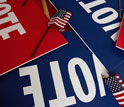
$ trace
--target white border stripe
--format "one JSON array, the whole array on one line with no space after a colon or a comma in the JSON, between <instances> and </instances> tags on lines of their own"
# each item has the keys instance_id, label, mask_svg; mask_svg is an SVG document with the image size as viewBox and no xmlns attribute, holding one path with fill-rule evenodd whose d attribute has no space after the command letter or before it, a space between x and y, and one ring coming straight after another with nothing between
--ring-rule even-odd
<instances>
[{"instance_id":1,"label":"white border stripe","mask_svg":"<svg viewBox=\"0 0 124 107\"><path fill-rule=\"evenodd\" d=\"M120 83L124 81L120 80L119 80Z\"/></svg>"},{"instance_id":2,"label":"white border stripe","mask_svg":"<svg viewBox=\"0 0 124 107\"><path fill-rule=\"evenodd\" d=\"M71 16L68 14L64 15L67 16L70 18Z\"/></svg>"},{"instance_id":3,"label":"white border stripe","mask_svg":"<svg viewBox=\"0 0 124 107\"><path fill-rule=\"evenodd\" d=\"M116 78L119 78L119 76L116 76Z\"/></svg>"},{"instance_id":4,"label":"white border stripe","mask_svg":"<svg viewBox=\"0 0 124 107\"><path fill-rule=\"evenodd\" d=\"M50 22L47 24L55 24L62 28L63 28L65 27L61 25L56 22Z\"/></svg>"},{"instance_id":5,"label":"white border stripe","mask_svg":"<svg viewBox=\"0 0 124 107\"><path fill-rule=\"evenodd\" d=\"M68 12L66 13L69 14L71 17L72 14Z\"/></svg>"},{"instance_id":6,"label":"white border stripe","mask_svg":"<svg viewBox=\"0 0 124 107\"><path fill-rule=\"evenodd\" d=\"M124 90L122 90L122 91L114 93L113 94L114 96L120 94L124 93Z\"/></svg>"},{"instance_id":7,"label":"white border stripe","mask_svg":"<svg viewBox=\"0 0 124 107\"><path fill-rule=\"evenodd\" d=\"M58 19L66 23L68 22L65 20L63 20L58 17L54 17L50 19Z\"/></svg>"},{"instance_id":8,"label":"white border stripe","mask_svg":"<svg viewBox=\"0 0 124 107\"><path fill-rule=\"evenodd\" d=\"M117 102L120 104L124 104L124 102Z\"/></svg>"},{"instance_id":9,"label":"white border stripe","mask_svg":"<svg viewBox=\"0 0 124 107\"><path fill-rule=\"evenodd\" d=\"M115 98L118 100L124 99L124 96L120 97Z\"/></svg>"},{"instance_id":10,"label":"white border stripe","mask_svg":"<svg viewBox=\"0 0 124 107\"><path fill-rule=\"evenodd\" d=\"M69 18L71 17L67 15L66 15L65 16Z\"/></svg>"},{"instance_id":11,"label":"white border stripe","mask_svg":"<svg viewBox=\"0 0 124 107\"><path fill-rule=\"evenodd\" d=\"M49 21L52 22L56 21L64 25L66 25L66 24L62 22L57 19L53 19Z\"/></svg>"},{"instance_id":12,"label":"white border stripe","mask_svg":"<svg viewBox=\"0 0 124 107\"><path fill-rule=\"evenodd\" d=\"M39 58L40 57L45 55L55 50L57 50L57 49L62 47L68 44L68 42L55 48L45 53L34 58L30 60L28 60L28 61L17 66L1 74L0 75L1 76L2 76L17 68L22 66L23 65L28 63L34 60Z\"/></svg>"},{"instance_id":13,"label":"white border stripe","mask_svg":"<svg viewBox=\"0 0 124 107\"><path fill-rule=\"evenodd\" d=\"M62 20L62 21L67 23L67 21L62 19L58 17L56 17L60 20Z\"/></svg>"},{"instance_id":14,"label":"white border stripe","mask_svg":"<svg viewBox=\"0 0 124 107\"><path fill-rule=\"evenodd\" d=\"M68 21L69 19L65 17L63 18Z\"/></svg>"}]
</instances>

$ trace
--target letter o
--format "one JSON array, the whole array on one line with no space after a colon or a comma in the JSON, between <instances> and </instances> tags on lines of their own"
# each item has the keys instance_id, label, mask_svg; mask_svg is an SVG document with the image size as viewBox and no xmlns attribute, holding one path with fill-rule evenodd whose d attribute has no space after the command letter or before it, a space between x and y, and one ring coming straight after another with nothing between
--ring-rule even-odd
<instances>
[{"instance_id":1,"label":"letter o","mask_svg":"<svg viewBox=\"0 0 124 107\"><path fill-rule=\"evenodd\" d=\"M117 18L118 17L118 13L112 8L106 7L107 8L103 8L98 10L92 14L92 17L95 22L101 24L105 24L111 22ZM99 19L98 17L106 13L109 13L107 12L112 12L112 14L106 17Z\"/></svg>"},{"instance_id":2,"label":"letter o","mask_svg":"<svg viewBox=\"0 0 124 107\"><path fill-rule=\"evenodd\" d=\"M72 82L73 90L74 88L75 93L79 99L80 101L85 102L89 102L93 100L96 94L96 89L95 85L94 80L91 73L89 68L87 64L82 59L78 58L74 58L70 60L68 64L68 70L71 82ZM81 69L85 79L88 89L88 94L86 95L82 89L78 76L77 77L75 66L78 65Z\"/></svg>"},{"instance_id":3,"label":"letter o","mask_svg":"<svg viewBox=\"0 0 124 107\"><path fill-rule=\"evenodd\" d=\"M11 10L11 6L8 4L0 4L0 8L5 8L1 10L0 11L0 16L5 14Z\"/></svg>"}]
</instances>

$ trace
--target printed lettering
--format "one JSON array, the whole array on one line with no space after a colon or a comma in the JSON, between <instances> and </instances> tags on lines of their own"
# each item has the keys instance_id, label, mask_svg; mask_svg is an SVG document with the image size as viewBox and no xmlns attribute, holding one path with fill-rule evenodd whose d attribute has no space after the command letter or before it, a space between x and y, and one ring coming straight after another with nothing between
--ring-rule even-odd
<instances>
[{"instance_id":1,"label":"printed lettering","mask_svg":"<svg viewBox=\"0 0 124 107\"><path fill-rule=\"evenodd\" d=\"M106 24L111 22L117 18L118 17L118 13L113 9L108 7L104 8L103 8L96 11L92 14L92 17L95 22L101 24ZM112 14L106 17L100 19L99 17L104 14L109 12L112 12Z\"/></svg>"},{"instance_id":2,"label":"printed lettering","mask_svg":"<svg viewBox=\"0 0 124 107\"><path fill-rule=\"evenodd\" d=\"M66 96L66 92L65 91L63 82L62 77L61 75L59 66L58 61L53 61L55 62L50 62L50 65L53 79L56 92L57 99L51 100L49 101L50 105L50 107L63 107L72 105L76 104L76 101L74 96L68 97Z\"/></svg>"},{"instance_id":3,"label":"printed lettering","mask_svg":"<svg viewBox=\"0 0 124 107\"><path fill-rule=\"evenodd\" d=\"M0 8L5 8L2 10L0 10L0 16L5 14L9 12L11 10L11 6L8 4L0 4Z\"/></svg>"},{"instance_id":4,"label":"printed lettering","mask_svg":"<svg viewBox=\"0 0 124 107\"><path fill-rule=\"evenodd\" d=\"M10 37L9 33L14 31L17 30L21 36L22 35L26 33L26 32L20 23L18 23L16 24L11 26L0 30L0 36L2 36L3 40L5 40L9 38L10 38Z\"/></svg>"},{"instance_id":5,"label":"printed lettering","mask_svg":"<svg viewBox=\"0 0 124 107\"><path fill-rule=\"evenodd\" d=\"M91 13L92 12L90 8L92 8L99 5L106 3L106 1L104 0L96 0L89 3L85 4L84 5L83 1L78 2L85 10L87 13Z\"/></svg>"},{"instance_id":6,"label":"printed lettering","mask_svg":"<svg viewBox=\"0 0 124 107\"><path fill-rule=\"evenodd\" d=\"M70 60L68 64L68 70L69 74L72 84L73 88L75 92L75 93L79 99L80 100L83 102L89 102L93 100L96 94L96 89L93 77L92 76L92 75L88 66L85 62L85 61L79 58L74 58ZM75 66L78 65L82 71L83 74L88 88L88 94L86 95L83 90L81 86L81 84L78 77L76 73L76 71Z\"/></svg>"},{"instance_id":7,"label":"printed lettering","mask_svg":"<svg viewBox=\"0 0 124 107\"><path fill-rule=\"evenodd\" d=\"M35 107L45 107L43 95L42 90L42 88L40 84L40 80L38 72L38 69L36 65L33 66L25 67L24 68L20 68L19 71L21 77L24 76L30 75L28 76L30 76L31 86L24 87L23 89L24 95L34 94L33 95Z\"/></svg>"}]
</instances>

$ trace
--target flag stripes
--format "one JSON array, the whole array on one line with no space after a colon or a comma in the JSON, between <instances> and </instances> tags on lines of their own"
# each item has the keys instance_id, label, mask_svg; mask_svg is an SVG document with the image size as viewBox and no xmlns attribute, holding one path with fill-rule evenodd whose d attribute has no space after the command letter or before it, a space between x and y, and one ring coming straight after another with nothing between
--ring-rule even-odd
<instances>
[{"instance_id":1,"label":"flag stripes","mask_svg":"<svg viewBox=\"0 0 124 107\"><path fill-rule=\"evenodd\" d=\"M124 83L121 79L116 73L115 76L119 81L119 82L124 88Z\"/></svg>"},{"instance_id":2,"label":"flag stripes","mask_svg":"<svg viewBox=\"0 0 124 107\"><path fill-rule=\"evenodd\" d=\"M65 27L69 20L72 14L70 12L62 10L58 10L58 12L52 17L48 23L49 27L51 24L55 24L59 29L59 31L63 32L65 29Z\"/></svg>"},{"instance_id":3,"label":"flag stripes","mask_svg":"<svg viewBox=\"0 0 124 107\"><path fill-rule=\"evenodd\" d=\"M113 94L115 98L121 106L124 106L124 90L122 91L120 92L122 93L117 93L115 96L113 92ZM120 77L116 74L115 75L115 76L119 82L122 86L124 89L124 84Z\"/></svg>"},{"instance_id":4,"label":"flag stripes","mask_svg":"<svg viewBox=\"0 0 124 107\"><path fill-rule=\"evenodd\" d=\"M110 90L113 94L113 95L117 101L121 106L124 106L124 84L120 77L116 74L114 75L104 79L105 81L105 82Z\"/></svg>"}]
</instances>

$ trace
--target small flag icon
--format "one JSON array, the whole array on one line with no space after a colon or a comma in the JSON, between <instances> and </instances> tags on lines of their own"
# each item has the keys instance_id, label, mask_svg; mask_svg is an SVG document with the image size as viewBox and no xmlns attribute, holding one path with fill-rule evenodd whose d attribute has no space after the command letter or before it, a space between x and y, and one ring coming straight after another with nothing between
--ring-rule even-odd
<instances>
[{"instance_id":1,"label":"small flag icon","mask_svg":"<svg viewBox=\"0 0 124 107\"><path fill-rule=\"evenodd\" d=\"M73 13L67 12L69 11L61 10L62 9L58 10L55 14L50 20L48 24L50 26L52 24L54 24L60 29L58 30L62 32L66 29L64 29L70 18L72 14Z\"/></svg>"},{"instance_id":2,"label":"small flag icon","mask_svg":"<svg viewBox=\"0 0 124 107\"><path fill-rule=\"evenodd\" d=\"M34 55L39 47L45 36L49 30L52 24L55 24L59 30L61 32L65 31L65 27L69 20L72 14L70 14L72 13L64 10L59 9L61 10L58 10L55 14L50 20L48 23L48 27L44 34L39 42L39 43L33 53L31 57L32 59Z\"/></svg>"},{"instance_id":3,"label":"small flag icon","mask_svg":"<svg viewBox=\"0 0 124 107\"><path fill-rule=\"evenodd\" d=\"M104 78L104 80L106 84L110 90L117 101L120 105L120 106L124 106L124 84L120 77L116 74L114 75L113 75L107 78Z\"/></svg>"}]
</instances>

